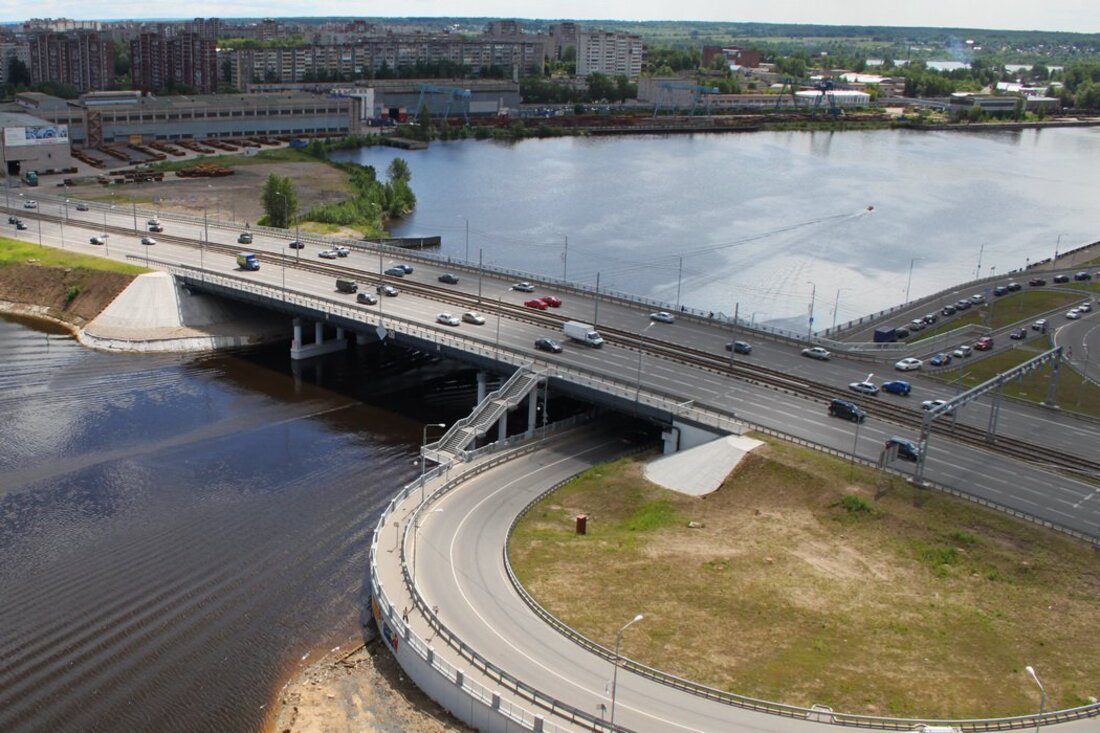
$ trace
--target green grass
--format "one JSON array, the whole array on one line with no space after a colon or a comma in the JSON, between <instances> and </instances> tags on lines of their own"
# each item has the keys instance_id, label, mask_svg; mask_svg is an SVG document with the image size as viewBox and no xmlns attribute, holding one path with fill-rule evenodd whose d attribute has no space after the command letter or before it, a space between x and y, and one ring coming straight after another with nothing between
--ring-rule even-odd
<instances>
[{"instance_id":1,"label":"green grass","mask_svg":"<svg viewBox=\"0 0 1100 733\"><path fill-rule=\"evenodd\" d=\"M1034 319L1050 311L1069 307L1083 298L1084 294L1068 288L1056 290L1025 290L1012 293L999 298L991 297L985 306L972 308L949 319L943 319L935 326L919 332L919 337L909 342L915 344L925 339L969 325L991 326L994 330L1006 327L1021 321ZM992 324L988 321L992 313Z\"/></svg>"},{"instance_id":2,"label":"green grass","mask_svg":"<svg viewBox=\"0 0 1100 733\"><path fill-rule=\"evenodd\" d=\"M0 266L15 264L34 264L51 267L96 270L132 275L148 272L146 268L118 261L76 253L50 247L41 247L25 242L0 237Z\"/></svg>"},{"instance_id":3,"label":"green grass","mask_svg":"<svg viewBox=\"0 0 1100 733\"><path fill-rule=\"evenodd\" d=\"M161 171L170 172L192 168L201 164L214 164L229 168L242 165L255 165L276 162L327 162L309 155L302 149L286 147L282 148L263 150L252 156L230 154L218 155L206 155L186 160L167 160L152 164L150 168Z\"/></svg>"}]
</instances>

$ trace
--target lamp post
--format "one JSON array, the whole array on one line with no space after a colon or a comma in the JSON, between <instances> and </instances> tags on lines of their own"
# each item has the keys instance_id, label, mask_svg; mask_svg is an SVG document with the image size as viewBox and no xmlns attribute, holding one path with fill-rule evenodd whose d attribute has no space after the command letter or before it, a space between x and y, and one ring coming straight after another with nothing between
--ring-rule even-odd
<instances>
[{"instance_id":1,"label":"lamp post","mask_svg":"<svg viewBox=\"0 0 1100 733\"><path fill-rule=\"evenodd\" d=\"M911 258L909 267L906 290L905 301L903 301L907 304L909 303L911 282L913 269L915 262L922 258L915 257Z\"/></svg>"},{"instance_id":2,"label":"lamp post","mask_svg":"<svg viewBox=\"0 0 1100 733\"><path fill-rule=\"evenodd\" d=\"M650 322L639 334L639 354L637 372L637 381L635 401L636 403L640 401L640 391L642 368L642 358L644 354L644 345L645 347L644 337L646 333L654 324L654 322Z\"/></svg>"},{"instance_id":3,"label":"lamp post","mask_svg":"<svg viewBox=\"0 0 1100 733\"><path fill-rule=\"evenodd\" d=\"M596 272L596 277L594 298L594 306L593 327L598 327L599 290L600 290L600 272Z\"/></svg>"},{"instance_id":4,"label":"lamp post","mask_svg":"<svg viewBox=\"0 0 1100 733\"><path fill-rule=\"evenodd\" d=\"M281 192L275 192L275 195L281 197L284 202L284 224L289 227L288 198ZM282 273L282 280L283 298L285 303L287 297L285 281L285 256L280 256L281 269ZM379 301L381 303L381 297Z\"/></svg>"},{"instance_id":5,"label":"lamp post","mask_svg":"<svg viewBox=\"0 0 1100 733\"><path fill-rule=\"evenodd\" d=\"M680 305L681 288L682 282L683 258L681 255L678 259L678 280L677 285L676 308L679 309Z\"/></svg>"},{"instance_id":6,"label":"lamp post","mask_svg":"<svg viewBox=\"0 0 1100 733\"><path fill-rule=\"evenodd\" d=\"M643 614L638 614L617 632L613 664L613 674L610 695L610 703L609 726L614 731L615 708L616 702L617 671L620 661L620 650L622 637L627 628L637 622L643 620Z\"/></svg>"},{"instance_id":7,"label":"lamp post","mask_svg":"<svg viewBox=\"0 0 1100 733\"><path fill-rule=\"evenodd\" d=\"M563 282L568 282L567 273L568 242L568 236L564 234L564 248L562 256L563 268Z\"/></svg>"},{"instance_id":8,"label":"lamp post","mask_svg":"<svg viewBox=\"0 0 1100 733\"><path fill-rule=\"evenodd\" d=\"M1039 711L1040 718L1042 717L1045 707L1046 693L1043 684L1032 666L1029 665L1024 668L1026 672L1039 688L1041 692L1041 699ZM1036 733L1038 733L1040 725L1040 721L1036 721Z\"/></svg>"},{"instance_id":9,"label":"lamp post","mask_svg":"<svg viewBox=\"0 0 1100 733\"><path fill-rule=\"evenodd\" d=\"M975 279L980 279L980 272L981 268L982 256L984 251L985 243L980 245L980 246L976 270Z\"/></svg>"},{"instance_id":10,"label":"lamp post","mask_svg":"<svg viewBox=\"0 0 1100 733\"><path fill-rule=\"evenodd\" d=\"M483 248L479 248L478 284L478 295L477 304L479 308L481 307L483 270Z\"/></svg>"},{"instance_id":11,"label":"lamp post","mask_svg":"<svg viewBox=\"0 0 1100 733\"><path fill-rule=\"evenodd\" d=\"M426 469L426 458L424 450L426 445L427 433L429 427L446 428L446 424L440 423L434 423L430 424L424 424L422 432L422 439L420 455L420 483L421 493L420 504L423 504L424 498L424 489Z\"/></svg>"},{"instance_id":12,"label":"lamp post","mask_svg":"<svg viewBox=\"0 0 1100 733\"><path fill-rule=\"evenodd\" d=\"M809 307L808 328L808 332L807 336L809 341L812 341L813 335L814 312L816 292L816 283L812 281L805 281L812 286L811 297Z\"/></svg>"},{"instance_id":13,"label":"lamp post","mask_svg":"<svg viewBox=\"0 0 1100 733\"><path fill-rule=\"evenodd\" d=\"M464 261L469 263L469 222L467 217L463 217L465 224L465 252Z\"/></svg>"},{"instance_id":14,"label":"lamp post","mask_svg":"<svg viewBox=\"0 0 1100 733\"><path fill-rule=\"evenodd\" d=\"M837 320L838 306L839 302L839 298L841 291L851 290L853 288L842 287L837 289L836 297L834 301L833 316L832 330L835 332Z\"/></svg>"},{"instance_id":15,"label":"lamp post","mask_svg":"<svg viewBox=\"0 0 1100 733\"><path fill-rule=\"evenodd\" d=\"M1057 237L1055 250L1054 251L1054 255L1051 262L1052 262L1051 269L1052 271L1056 269L1057 265L1056 263L1060 246L1060 241L1064 233L1059 233Z\"/></svg>"}]
</instances>

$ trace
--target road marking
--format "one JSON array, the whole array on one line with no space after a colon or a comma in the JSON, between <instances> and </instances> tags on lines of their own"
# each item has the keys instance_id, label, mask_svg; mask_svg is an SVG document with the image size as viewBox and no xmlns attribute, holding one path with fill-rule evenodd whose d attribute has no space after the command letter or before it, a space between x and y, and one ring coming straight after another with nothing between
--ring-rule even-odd
<instances>
[{"instance_id":1,"label":"road marking","mask_svg":"<svg viewBox=\"0 0 1100 733\"><path fill-rule=\"evenodd\" d=\"M469 609L481 622L483 626L494 634L509 647L535 665L562 681L588 694L593 694L598 698L604 698L598 691L594 691L561 674L527 654L498 632L475 608L463 588L456 571L455 552L455 545L457 538L466 522L481 506L515 484L528 479L535 474L543 470L577 458L586 453L600 449L619 441L608 441L602 444L589 448L577 454L564 457L556 461L538 467L502 485L478 502L463 518L456 527L449 548L449 553L451 564L452 580ZM669 726L693 733L705 733L701 730L689 727L675 721L667 720L628 706L617 700L617 706L628 709ZM512 586L505 576L502 580L507 587Z\"/></svg>"},{"instance_id":2,"label":"road marking","mask_svg":"<svg viewBox=\"0 0 1100 733\"><path fill-rule=\"evenodd\" d=\"M1076 509L1096 495L1097 492L1094 491L1072 506L1072 508Z\"/></svg>"}]
</instances>

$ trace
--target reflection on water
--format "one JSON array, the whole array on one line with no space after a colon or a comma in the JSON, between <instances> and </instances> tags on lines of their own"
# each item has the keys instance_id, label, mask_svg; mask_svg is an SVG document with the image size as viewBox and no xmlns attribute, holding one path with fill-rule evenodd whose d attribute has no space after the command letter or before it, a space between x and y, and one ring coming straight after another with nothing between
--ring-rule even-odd
<instances>
[{"instance_id":1,"label":"reflection on water","mask_svg":"<svg viewBox=\"0 0 1100 733\"><path fill-rule=\"evenodd\" d=\"M131 356L88 351L66 336L29 329L12 319L0 325L0 577L0 731L249 731L261 728L271 690L286 669L313 646L355 634L362 604L367 547L377 513L397 487L414 477L422 419L450 422L467 412L473 399L472 377L457 366L393 350L359 349L309 362L293 375L284 345L227 356Z\"/></svg>"}]
</instances>

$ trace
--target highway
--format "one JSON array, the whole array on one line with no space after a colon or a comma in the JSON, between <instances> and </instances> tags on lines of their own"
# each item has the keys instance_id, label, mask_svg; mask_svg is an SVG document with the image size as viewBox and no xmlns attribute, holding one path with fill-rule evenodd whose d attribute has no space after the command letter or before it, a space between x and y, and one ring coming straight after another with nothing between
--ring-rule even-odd
<instances>
[{"instance_id":1,"label":"highway","mask_svg":"<svg viewBox=\"0 0 1100 733\"><path fill-rule=\"evenodd\" d=\"M521 307L529 295L511 290L514 279L475 275L465 268L454 267L461 279L457 285L441 285L436 278L449 267L411 253L406 257L362 249L334 262L315 257L321 247L307 240L306 250L286 250L286 239L258 232L248 249L261 255L261 271L241 273L234 262L238 229L193 221L184 223L161 215L166 230L153 248L139 244L147 216L133 211L122 209L79 212L69 203L64 248L91 254L156 258L353 304L355 296L335 293L334 266L368 282L400 258L415 265L415 272L406 278L385 278L404 291L397 298L382 298L378 306L360 306L365 314L398 315L432 326L438 311L463 312L481 295L481 309L488 318L483 326L433 327L526 354L537 363L560 364L719 409L746 421L807 440L872 461L878 460L884 440L894 434L914 439L921 400L952 397L954 388L910 373L896 374L891 366L837 358L822 363L798 356L800 345L764 339L718 322L680 317L672 324L650 322L648 307L559 291L563 306L544 313ZM1005 401L1000 411L999 434L1021 441L1025 447L1008 449L959 445L948 438L950 425L937 426L930 440L925 478L1093 537L1100 537L1100 501L1094 484L1010 459L1005 451L1040 464L1045 453L1056 451L1092 458L1098 432L1095 421L1079 420L1049 409ZM913 395L907 398L886 395L856 400L878 408L856 434L854 424L827 417L825 407L829 396L853 397L844 385L866 378L871 372L877 381L898 376L914 382ZM567 343L563 354L551 355L532 350L533 339L544 335L561 339L559 321L570 318L592 322L597 320L611 343L598 351ZM20 236L33 243L41 233L44 243L60 247L65 206L42 201L39 210L22 210L13 203L13 211L30 225ZM988 423L989 403L984 400L960 410L959 422L981 429ZM751 356L735 355L731 374L723 345L734 337L753 343ZM89 236L102 233L104 217L110 234L107 247L88 244ZM655 355L658 347L685 352L681 359ZM710 364L685 358L688 351L710 354ZM1097 318L1095 312L1075 323L1074 329L1085 328ZM751 368L769 367L771 375L753 375ZM195 246L208 229L210 246ZM540 285L533 296L550 292Z\"/></svg>"}]
</instances>

